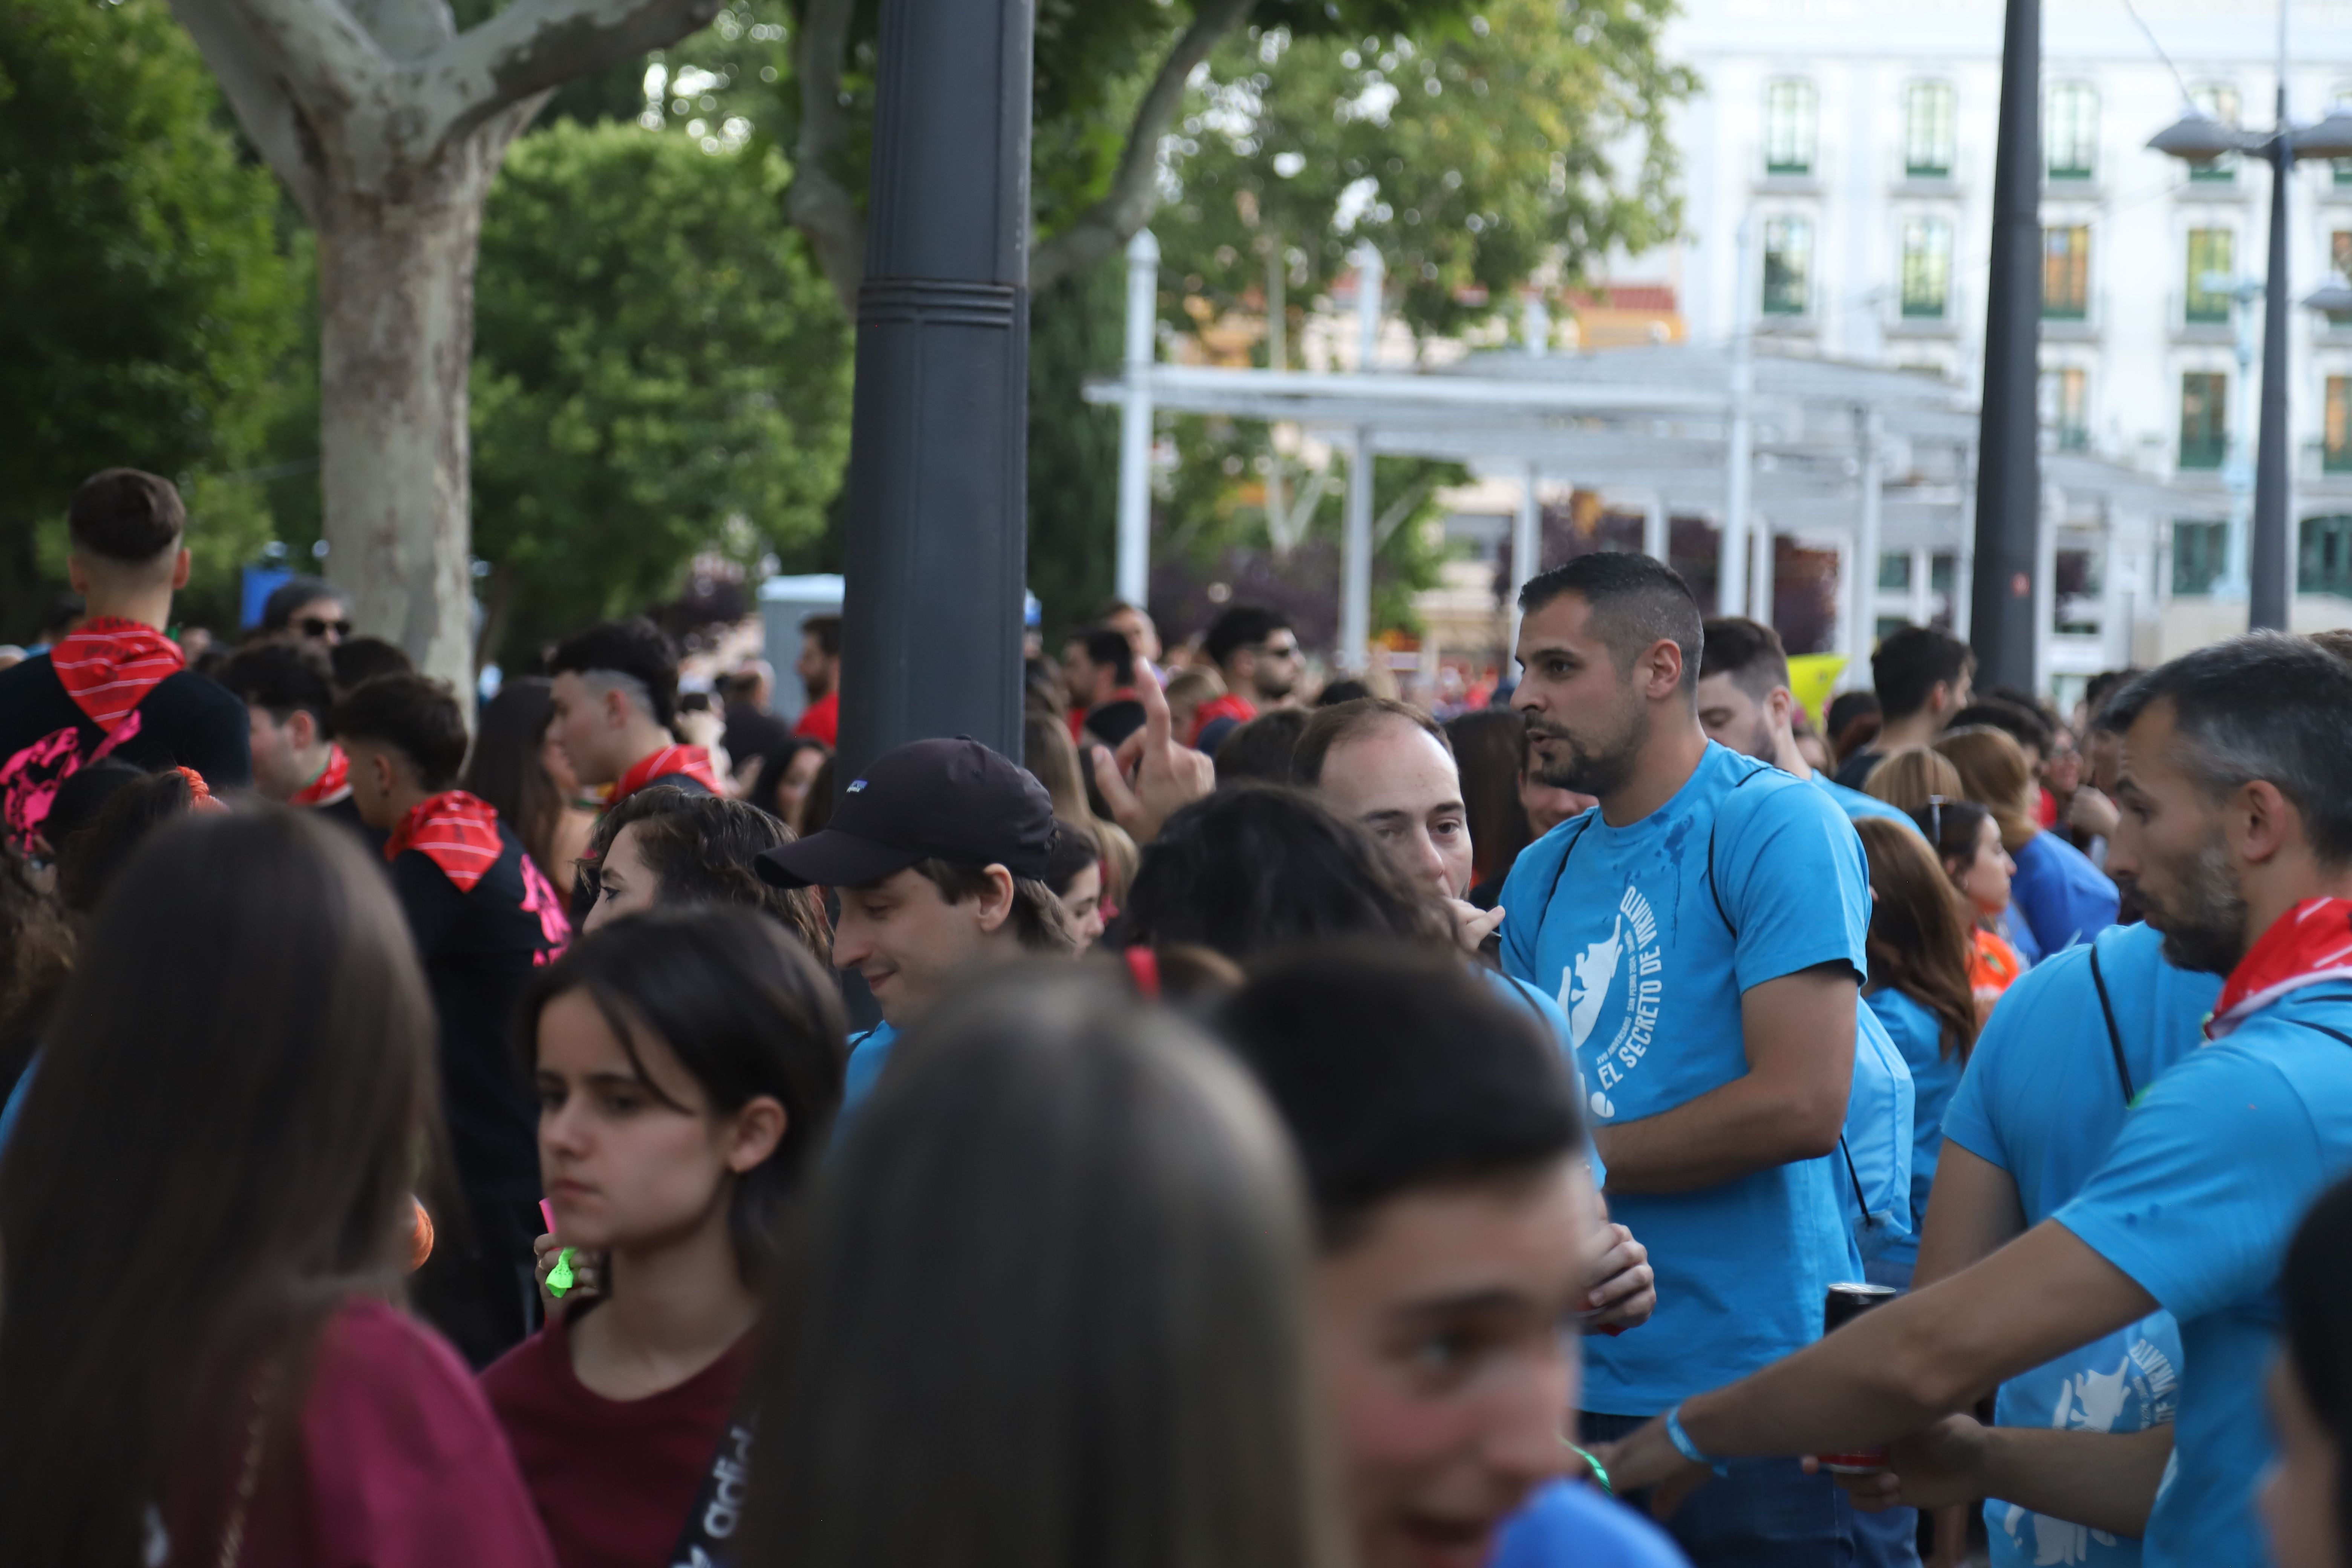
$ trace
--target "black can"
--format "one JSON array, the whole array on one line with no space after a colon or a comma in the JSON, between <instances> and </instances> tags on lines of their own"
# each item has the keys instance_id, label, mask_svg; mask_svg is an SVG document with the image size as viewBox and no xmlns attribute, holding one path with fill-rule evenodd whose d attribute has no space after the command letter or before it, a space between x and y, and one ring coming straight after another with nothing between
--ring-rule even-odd
<instances>
[{"instance_id":1,"label":"black can","mask_svg":"<svg viewBox=\"0 0 2352 1568\"><path fill-rule=\"evenodd\" d=\"M1864 1313L1895 1299L1900 1292L1890 1287L1868 1283L1850 1282L1832 1284L1827 1288L1823 1317L1825 1336ZM1872 1449L1816 1456L1822 1468L1835 1473L1864 1474L1884 1471L1889 1460L1888 1450L1883 1447Z\"/></svg>"}]
</instances>

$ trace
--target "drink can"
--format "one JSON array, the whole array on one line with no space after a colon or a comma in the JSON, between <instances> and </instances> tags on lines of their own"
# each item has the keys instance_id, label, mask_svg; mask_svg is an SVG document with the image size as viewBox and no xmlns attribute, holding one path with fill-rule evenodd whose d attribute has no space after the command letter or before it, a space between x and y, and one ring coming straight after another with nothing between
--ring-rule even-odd
<instances>
[{"instance_id":1,"label":"drink can","mask_svg":"<svg viewBox=\"0 0 2352 1568\"><path fill-rule=\"evenodd\" d=\"M1868 1310L1885 1304L1900 1294L1895 1288L1868 1283L1850 1282L1829 1285L1826 1294L1823 1318L1825 1336ZM1889 1461L1889 1451L1885 1447L1816 1456L1822 1468L1834 1473L1864 1474L1884 1471Z\"/></svg>"}]
</instances>

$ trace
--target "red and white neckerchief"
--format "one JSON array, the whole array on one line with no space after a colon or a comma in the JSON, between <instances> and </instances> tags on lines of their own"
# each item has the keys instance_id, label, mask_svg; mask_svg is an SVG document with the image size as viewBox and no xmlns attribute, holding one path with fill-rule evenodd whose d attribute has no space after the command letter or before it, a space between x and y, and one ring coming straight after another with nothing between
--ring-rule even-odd
<instances>
[{"instance_id":1,"label":"red and white neckerchief","mask_svg":"<svg viewBox=\"0 0 2352 1568\"><path fill-rule=\"evenodd\" d=\"M706 751L702 747L672 743L641 759L620 778L606 804L608 809L661 776L683 773L697 780L713 794L722 793Z\"/></svg>"},{"instance_id":2,"label":"red and white neckerchief","mask_svg":"<svg viewBox=\"0 0 2352 1568\"><path fill-rule=\"evenodd\" d=\"M2352 981L2352 900L2314 897L2301 901L2285 912L2255 942L2229 976L2205 1029L2209 1039L2219 1040L2232 1032L2253 1015L2296 990L2334 980Z\"/></svg>"},{"instance_id":3,"label":"red and white neckerchief","mask_svg":"<svg viewBox=\"0 0 2352 1568\"><path fill-rule=\"evenodd\" d=\"M454 790L431 796L411 809L391 833L383 851L388 863L411 848L427 856L462 892L470 892L499 858L502 847L495 807L465 791Z\"/></svg>"},{"instance_id":4,"label":"red and white neckerchief","mask_svg":"<svg viewBox=\"0 0 2352 1568\"><path fill-rule=\"evenodd\" d=\"M332 745L327 763L319 777L289 797L289 805L298 807L319 807L338 803L351 794L348 756L339 745Z\"/></svg>"},{"instance_id":5,"label":"red and white neckerchief","mask_svg":"<svg viewBox=\"0 0 2352 1568\"><path fill-rule=\"evenodd\" d=\"M50 651L52 668L71 699L101 730L110 732L162 681L186 666L181 647L152 627L130 619L96 617L64 637Z\"/></svg>"}]
</instances>

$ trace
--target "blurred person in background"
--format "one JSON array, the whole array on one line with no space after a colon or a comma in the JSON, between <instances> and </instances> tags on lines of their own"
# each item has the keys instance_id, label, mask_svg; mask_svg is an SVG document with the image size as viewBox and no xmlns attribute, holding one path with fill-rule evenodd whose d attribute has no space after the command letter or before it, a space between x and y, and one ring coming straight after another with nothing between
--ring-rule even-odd
<instances>
[{"instance_id":1,"label":"blurred person in background","mask_svg":"<svg viewBox=\"0 0 2352 1568\"><path fill-rule=\"evenodd\" d=\"M839 703L843 624L840 615L829 614L810 616L802 623L802 644L794 671L803 683L806 704L792 730L793 735L817 740L831 749L838 745Z\"/></svg>"},{"instance_id":2,"label":"blurred person in background","mask_svg":"<svg viewBox=\"0 0 2352 1568\"><path fill-rule=\"evenodd\" d=\"M1198 727L1198 712L1203 705L1226 694L1222 675L1213 667L1193 666L1173 671L1165 689L1166 700L1171 713L1176 736L1191 737Z\"/></svg>"},{"instance_id":3,"label":"blurred person in background","mask_svg":"<svg viewBox=\"0 0 2352 1568\"><path fill-rule=\"evenodd\" d=\"M1054 847L1049 857L1045 882L1060 902L1075 939L1077 952L1084 953L1103 933L1107 918L1103 853L1091 830L1057 817Z\"/></svg>"},{"instance_id":4,"label":"blurred person in background","mask_svg":"<svg viewBox=\"0 0 2352 1568\"><path fill-rule=\"evenodd\" d=\"M264 637L299 643L324 656L353 634L347 601L342 594L320 578L297 574L274 589L264 601L257 631Z\"/></svg>"},{"instance_id":5,"label":"blurred person in background","mask_svg":"<svg viewBox=\"0 0 2352 1568\"><path fill-rule=\"evenodd\" d=\"M774 816L797 834L804 831L808 802L816 775L832 755L824 742L806 737L790 737L765 759L747 796L751 804Z\"/></svg>"},{"instance_id":6,"label":"blurred person in background","mask_svg":"<svg viewBox=\"0 0 2352 1568\"><path fill-rule=\"evenodd\" d=\"M751 659L719 680L718 688L725 727L722 742L739 772L762 763L791 738L790 727L772 710L775 676L773 667L763 659Z\"/></svg>"},{"instance_id":7,"label":"blurred person in background","mask_svg":"<svg viewBox=\"0 0 2352 1568\"><path fill-rule=\"evenodd\" d=\"M1927 837L1948 879L1960 896L1969 921L1972 952L1970 980L1981 1020L2029 965L2007 939L2014 865L2002 846L1999 825L1986 809L1962 798L1934 795L1911 815L1915 823Z\"/></svg>"},{"instance_id":8,"label":"blurred person in background","mask_svg":"<svg viewBox=\"0 0 2352 1568\"><path fill-rule=\"evenodd\" d=\"M593 1255L594 1291L573 1293L550 1309L545 1327L483 1373L481 1385L508 1436L562 1568L647 1568L719 1551L729 1531L709 1529L705 1479L743 1462L749 1428L732 1430L753 1358L761 1290L775 1268L791 1208L824 1144L840 1093L844 1027L835 987L803 946L746 909L709 907L637 914L588 935L534 983L519 1016L518 1040L538 1084L540 1160L557 1244Z\"/></svg>"},{"instance_id":9,"label":"blurred person in background","mask_svg":"<svg viewBox=\"0 0 2352 1568\"><path fill-rule=\"evenodd\" d=\"M323 811L356 830L361 825L351 803L348 758L333 742L327 721L334 699L331 671L323 656L297 642L261 642L243 649L225 662L213 678L247 704L255 790L272 802Z\"/></svg>"},{"instance_id":10,"label":"blurred person in background","mask_svg":"<svg viewBox=\"0 0 2352 1568\"><path fill-rule=\"evenodd\" d=\"M1880 729L1867 744L1843 753L1834 781L1852 788L1862 788L1879 755L1931 742L1971 699L1975 658L1966 643L1932 626L1906 626L1881 639L1871 658L1874 689L1880 706Z\"/></svg>"},{"instance_id":11,"label":"blurred person in background","mask_svg":"<svg viewBox=\"0 0 2352 1568\"><path fill-rule=\"evenodd\" d=\"M1519 852L1537 837L1519 789L1525 744L1525 721L1508 710L1477 709L1455 716L1443 724L1457 768L1473 851L1472 886L1464 897L1481 910L1494 908L1503 881Z\"/></svg>"},{"instance_id":12,"label":"blurred person in background","mask_svg":"<svg viewBox=\"0 0 2352 1568\"><path fill-rule=\"evenodd\" d=\"M574 805L581 787L563 748L553 738L552 683L543 676L509 678L478 713L478 729L461 781L461 787L488 803L521 839L532 861L569 905L573 897L579 859L586 852L596 821L594 814Z\"/></svg>"},{"instance_id":13,"label":"blurred person in background","mask_svg":"<svg viewBox=\"0 0 2352 1568\"><path fill-rule=\"evenodd\" d=\"M1222 787L1243 780L1286 784L1290 776L1294 752L1308 721L1310 710L1298 707L1275 709L1232 728L1213 745L1217 784Z\"/></svg>"},{"instance_id":14,"label":"blurred person in background","mask_svg":"<svg viewBox=\"0 0 2352 1568\"><path fill-rule=\"evenodd\" d=\"M1856 824L1868 865L1873 899L1867 941L1870 974L1863 996L1905 1058L1914 1088L1910 1236L1895 1240L1865 1267L1870 1282L1908 1288L1942 1146L1942 1121L1977 1037L1979 1023L1970 975L1975 958L1969 914L1916 825L1866 817Z\"/></svg>"},{"instance_id":15,"label":"blurred person in background","mask_svg":"<svg viewBox=\"0 0 2352 1568\"><path fill-rule=\"evenodd\" d=\"M2010 938L2028 963L2093 936L2116 921L2119 903L2116 885L2069 843L2039 826L2032 816L2039 788L2021 750L2009 733L1987 725L1947 731L1935 742L1935 749L1953 763L1966 797L1984 806L1999 826L2002 846L2015 865Z\"/></svg>"},{"instance_id":16,"label":"blurred person in background","mask_svg":"<svg viewBox=\"0 0 2352 1568\"><path fill-rule=\"evenodd\" d=\"M333 647L330 653L334 690L339 698L362 682L380 675L414 673L416 666L404 649L385 639L370 637L347 637Z\"/></svg>"},{"instance_id":17,"label":"blurred person in background","mask_svg":"<svg viewBox=\"0 0 2352 1568\"><path fill-rule=\"evenodd\" d=\"M0 1228L8 1257L6 1312L0 1319L0 1559L16 1564L241 1563L247 1568L341 1563L394 1568L540 1568L553 1562L510 1455L474 1381L451 1349L394 1306L412 1242L411 1180L434 1135L433 1007L394 896L348 834L299 814L275 811L175 824L136 858L102 907L50 1033L51 1053L0 1166Z\"/></svg>"},{"instance_id":18,"label":"blurred person in background","mask_svg":"<svg viewBox=\"0 0 2352 1568\"><path fill-rule=\"evenodd\" d=\"M680 742L674 729L677 702L677 655L668 637L649 619L640 616L593 625L558 644L549 660L554 715L550 732L563 749L581 784L610 787L605 806L615 805L635 791L660 783L719 794L719 780L703 748Z\"/></svg>"},{"instance_id":19,"label":"blurred person in background","mask_svg":"<svg viewBox=\"0 0 2352 1568\"><path fill-rule=\"evenodd\" d=\"M830 928L814 889L775 887L755 870L760 855L794 840L788 828L751 804L663 785L638 792L601 819L581 868L593 897L579 924L584 932L630 914L671 906L737 905L768 914L822 964L831 961Z\"/></svg>"},{"instance_id":20,"label":"blurred person in background","mask_svg":"<svg viewBox=\"0 0 2352 1568\"><path fill-rule=\"evenodd\" d=\"M1814 771L1797 745L1793 725L1802 712L1791 691L1785 647L1773 628L1745 617L1719 617L1706 621L1696 698L1700 725L1709 738L1740 754L1762 761L1824 790L1851 820L1878 817L1908 825L1902 811Z\"/></svg>"},{"instance_id":21,"label":"blurred person in background","mask_svg":"<svg viewBox=\"0 0 2352 1568\"><path fill-rule=\"evenodd\" d=\"M815 1197L779 1318L785 1329L755 1384L760 1424L742 1554L749 1568L1339 1568L1349 1560L1315 1405L1307 1294L1308 1223L1295 1163L1275 1118L1244 1073L1195 1029L1099 975L1030 965L992 979L934 1010L908 1033L904 1059L843 1140Z\"/></svg>"},{"instance_id":22,"label":"blurred person in background","mask_svg":"<svg viewBox=\"0 0 2352 1568\"><path fill-rule=\"evenodd\" d=\"M1115 749L1144 723L1143 709L1134 691L1138 678L1136 656L1128 637L1114 629L1097 626L1072 636L1064 656L1064 675L1068 692L1068 721L1074 741L1088 738Z\"/></svg>"},{"instance_id":23,"label":"blurred person in background","mask_svg":"<svg viewBox=\"0 0 2352 1568\"><path fill-rule=\"evenodd\" d=\"M1883 721L1883 714L1876 693L1867 690L1849 690L1832 697L1824 713L1824 739L1832 757L1832 773L1851 755L1866 747L1876 737Z\"/></svg>"},{"instance_id":24,"label":"blurred person in background","mask_svg":"<svg viewBox=\"0 0 2352 1568\"><path fill-rule=\"evenodd\" d=\"M2024 757L2031 781L2032 816L2038 826L2047 829L2058 821L2058 804L2043 778L2049 763L2058 752L2062 733L2050 716L2004 688L1986 695L1951 717L1947 732L1979 726L2000 730L2016 742Z\"/></svg>"},{"instance_id":25,"label":"blurred person in background","mask_svg":"<svg viewBox=\"0 0 2352 1568\"><path fill-rule=\"evenodd\" d=\"M1951 763L1937 752L1921 745L1883 754L1874 766L1864 786L1866 795L1910 814L1925 808L1933 799L1959 800L1964 794L1959 774Z\"/></svg>"},{"instance_id":26,"label":"blurred person in background","mask_svg":"<svg viewBox=\"0 0 2352 1568\"><path fill-rule=\"evenodd\" d=\"M1294 629L1282 612L1257 605L1232 605L1219 615L1203 637L1201 652L1219 670L1227 693L1202 703L1196 711L1193 731L1185 737L1187 742L1213 754L1220 748L1227 731L1257 716L1261 710L1297 702L1296 690L1304 669L1303 655Z\"/></svg>"},{"instance_id":27,"label":"blurred person in background","mask_svg":"<svg viewBox=\"0 0 2352 1568\"><path fill-rule=\"evenodd\" d=\"M1162 646L1154 620L1143 607L1123 600L1115 599L1108 602L1095 617L1096 624L1116 630L1128 639L1134 655L1143 665L1147 672L1155 673L1162 657Z\"/></svg>"},{"instance_id":28,"label":"blurred person in background","mask_svg":"<svg viewBox=\"0 0 2352 1568\"><path fill-rule=\"evenodd\" d=\"M1046 714L1032 709L1024 715L1024 765L1047 791L1057 821L1070 823L1085 830L1095 842L1100 853L1104 893L1114 905L1123 897L1137 865L1138 849L1131 837L1097 810L1095 793L1089 789L1078 746L1072 742L1067 727ZM1100 749L1088 744L1088 753Z\"/></svg>"},{"instance_id":29,"label":"blurred person in background","mask_svg":"<svg viewBox=\"0 0 2352 1568\"><path fill-rule=\"evenodd\" d=\"M2279 1455L2263 1479L2259 1505L2275 1568L2352 1568L2352 1512L2346 1501L2347 1467L2352 1465L2352 1359L2348 1359L2342 1326L2352 1314L2352 1184L2339 1184L2322 1195L2304 1219L2289 1249L2280 1283L2284 1321L2284 1343L2268 1376L2269 1406Z\"/></svg>"}]
</instances>

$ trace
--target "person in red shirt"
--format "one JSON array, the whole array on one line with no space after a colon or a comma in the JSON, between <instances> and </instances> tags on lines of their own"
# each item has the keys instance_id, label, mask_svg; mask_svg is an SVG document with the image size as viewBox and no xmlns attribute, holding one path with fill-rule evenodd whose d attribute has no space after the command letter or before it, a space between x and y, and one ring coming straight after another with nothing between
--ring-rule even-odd
<instances>
[{"instance_id":1,"label":"person in red shirt","mask_svg":"<svg viewBox=\"0 0 2352 1568\"><path fill-rule=\"evenodd\" d=\"M1220 615L1202 640L1202 653L1220 668L1227 689L1225 695L1202 703L1195 712L1193 731L1187 742L1213 752L1227 733L1257 715L1262 709L1294 705L1303 656L1294 629L1282 613L1261 605L1234 605Z\"/></svg>"},{"instance_id":2,"label":"person in red shirt","mask_svg":"<svg viewBox=\"0 0 2352 1568\"><path fill-rule=\"evenodd\" d=\"M542 1331L485 1372L482 1385L509 1437L562 1568L658 1568L711 1554L731 1535L750 1447L751 1412L738 1407L752 1359L761 1284L774 1264L782 1215L823 1146L841 1092L845 1027L836 991L812 957L772 920L745 908L706 907L632 914L587 935L532 987L519 1025L534 1058L540 1104L539 1151L557 1244L593 1254L601 1293L559 1304Z\"/></svg>"},{"instance_id":3,"label":"person in red shirt","mask_svg":"<svg viewBox=\"0 0 2352 1568\"><path fill-rule=\"evenodd\" d=\"M1089 738L1114 750L1144 724L1144 710L1137 693L1137 658L1129 637L1116 628L1098 626L1073 635L1064 653L1064 677L1070 697L1069 724L1073 742L1083 744Z\"/></svg>"},{"instance_id":4,"label":"person in red shirt","mask_svg":"<svg viewBox=\"0 0 2352 1568\"><path fill-rule=\"evenodd\" d=\"M722 794L706 750L679 742L674 729L677 691L677 658L670 640L651 620L642 616L595 624L560 643L549 661L554 713L548 733L565 753L580 784L609 786L606 808L651 784L673 784L695 793Z\"/></svg>"},{"instance_id":5,"label":"person in red shirt","mask_svg":"<svg viewBox=\"0 0 2352 1568\"><path fill-rule=\"evenodd\" d=\"M394 897L352 836L305 813L198 814L161 829L124 870L85 937L0 1173L0 1229L7 1237L6 1310L0 1318L0 1563L239 1564L241 1568L553 1568L546 1539L485 1401L448 1346L393 1306L415 1238L410 1189L419 1150L433 1145L433 1005Z\"/></svg>"},{"instance_id":6,"label":"person in red shirt","mask_svg":"<svg viewBox=\"0 0 2352 1568\"><path fill-rule=\"evenodd\" d=\"M842 637L842 617L837 615L821 615L809 617L802 625L803 647L795 667L809 701L791 731L793 736L818 740L830 749L837 746Z\"/></svg>"}]
</instances>

